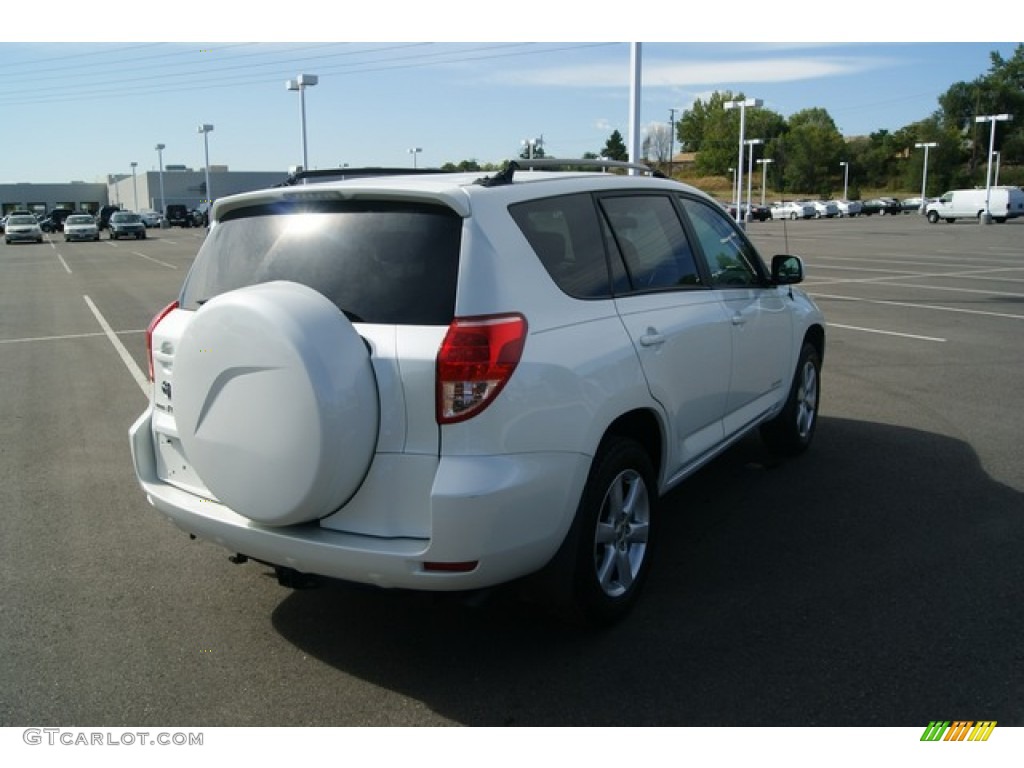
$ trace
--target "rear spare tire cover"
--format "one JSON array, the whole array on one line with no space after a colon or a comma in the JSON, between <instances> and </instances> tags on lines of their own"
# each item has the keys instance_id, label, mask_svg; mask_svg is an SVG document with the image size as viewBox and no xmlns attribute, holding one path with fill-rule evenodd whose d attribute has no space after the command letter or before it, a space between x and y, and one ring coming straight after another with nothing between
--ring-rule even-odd
<instances>
[{"instance_id":1,"label":"rear spare tire cover","mask_svg":"<svg viewBox=\"0 0 1024 768\"><path fill-rule=\"evenodd\" d=\"M376 382L365 343L340 310L325 296L306 286L290 282L271 282L247 287L220 295L201 306L181 337L174 359L173 378L174 413L184 451L197 474L219 500L239 514L264 525L288 525L322 518L342 506L357 491L371 463L378 432L379 408Z\"/></svg>"}]
</instances>

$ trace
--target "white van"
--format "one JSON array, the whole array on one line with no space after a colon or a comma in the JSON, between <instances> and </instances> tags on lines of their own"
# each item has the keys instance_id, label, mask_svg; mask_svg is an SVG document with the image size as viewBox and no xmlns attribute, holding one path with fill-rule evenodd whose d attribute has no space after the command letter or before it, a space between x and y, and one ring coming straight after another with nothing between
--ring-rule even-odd
<instances>
[{"instance_id":1,"label":"white van","mask_svg":"<svg viewBox=\"0 0 1024 768\"><path fill-rule=\"evenodd\" d=\"M934 224L943 218L949 224L960 218L969 218L981 220L986 208L986 196L987 192L985 188L968 189L948 191L937 200L927 205L926 212L929 221ZM1024 216L1024 192L1018 187L992 187L990 191L989 209L995 222L1002 223L1008 219Z\"/></svg>"}]
</instances>

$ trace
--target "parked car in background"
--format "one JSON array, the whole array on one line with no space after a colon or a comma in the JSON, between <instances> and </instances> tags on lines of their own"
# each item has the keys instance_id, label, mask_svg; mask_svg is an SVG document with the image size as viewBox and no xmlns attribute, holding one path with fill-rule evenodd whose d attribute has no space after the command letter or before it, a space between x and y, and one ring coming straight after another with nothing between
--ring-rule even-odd
<instances>
[{"instance_id":1,"label":"parked car in background","mask_svg":"<svg viewBox=\"0 0 1024 768\"><path fill-rule=\"evenodd\" d=\"M883 215L896 215L902 213L902 206L899 200L892 198L873 198L863 202L862 207L862 215L869 216L876 214Z\"/></svg>"},{"instance_id":2,"label":"parked car in background","mask_svg":"<svg viewBox=\"0 0 1024 768\"><path fill-rule=\"evenodd\" d=\"M169 226L174 227L176 226L186 228L193 226L193 219L187 206L182 204L171 204L166 206L165 213L166 220Z\"/></svg>"},{"instance_id":3,"label":"parked car in background","mask_svg":"<svg viewBox=\"0 0 1024 768\"><path fill-rule=\"evenodd\" d=\"M31 242L40 243L44 242L43 232L38 221L34 215L10 215L6 224L4 234L6 243L10 244L14 242Z\"/></svg>"},{"instance_id":4,"label":"parked car in background","mask_svg":"<svg viewBox=\"0 0 1024 768\"><path fill-rule=\"evenodd\" d=\"M92 215L86 214L74 214L65 218L63 231L65 242L78 241L98 241L100 238L99 230L95 219Z\"/></svg>"},{"instance_id":5,"label":"parked car in background","mask_svg":"<svg viewBox=\"0 0 1024 768\"><path fill-rule=\"evenodd\" d=\"M771 217L771 212L769 207L754 203L744 203L742 204L744 213L744 220L746 220L748 209L750 214L749 219L753 221L768 221ZM736 217L736 207L735 202L719 202L722 206L734 220Z\"/></svg>"},{"instance_id":6,"label":"parked car in background","mask_svg":"<svg viewBox=\"0 0 1024 768\"><path fill-rule=\"evenodd\" d=\"M137 213L124 211L118 211L111 215L109 222L109 235L110 239L115 240L125 237L133 237L137 239L146 239L146 228L141 216Z\"/></svg>"},{"instance_id":7,"label":"parked car in background","mask_svg":"<svg viewBox=\"0 0 1024 768\"><path fill-rule=\"evenodd\" d=\"M157 228L161 226L162 220L162 216L157 211L151 210L141 210L139 214L146 228Z\"/></svg>"},{"instance_id":8,"label":"parked car in background","mask_svg":"<svg viewBox=\"0 0 1024 768\"><path fill-rule=\"evenodd\" d=\"M590 623L605 624L624 616L641 591L662 531L660 497L758 427L772 450L795 455L807 449L815 433L826 332L824 316L798 285L805 273L799 256L774 255L769 266L720 204L691 186L652 176L588 172L519 171L511 164L500 172L404 175L273 188L222 198L177 300L156 314L146 333L152 398L129 431L133 466L145 501L185 532L214 542L235 555L274 567L281 583L296 583L306 573L388 587L433 591L474 590L528 577L538 595Z\"/></svg>"},{"instance_id":9,"label":"parked car in background","mask_svg":"<svg viewBox=\"0 0 1024 768\"><path fill-rule=\"evenodd\" d=\"M839 199L830 201L835 204L839 212L838 214L840 218L847 217L855 217L861 214L862 208L862 204L860 201Z\"/></svg>"},{"instance_id":10,"label":"parked car in background","mask_svg":"<svg viewBox=\"0 0 1024 768\"><path fill-rule=\"evenodd\" d=\"M787 202L778 202L772 203L770 210L772 219L790 219L790 220L815 218L816 210L810 203L803 202L789 201Z\"/></svg>"},{"instance_id":11,"label":"parked car in background","mask_svg":"<svg viewBox=\"0 0 1024 768\"><path fill-rule=\"evenodd\" d=\"M95 215L97 226L100 231L108 228L110 217L116 212L121 210L118 206L106 205L100 208Z\"/></svg>"},{"instance_id":12,"label":"parked car in background","mask_svg":"<svg viewBox=\"0 0 1024 768\"><path fill-rule=\"evenodd\" d=\"M815 218L832 218L839 216L839 210L837 205L830 201L814 200L809 202L815 209Z\"/></svg>"}]
</instances>

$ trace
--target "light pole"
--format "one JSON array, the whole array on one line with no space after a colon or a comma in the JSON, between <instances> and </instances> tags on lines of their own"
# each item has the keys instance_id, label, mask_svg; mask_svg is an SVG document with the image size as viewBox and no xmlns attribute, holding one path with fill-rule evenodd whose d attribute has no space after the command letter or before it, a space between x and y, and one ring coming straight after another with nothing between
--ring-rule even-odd
<instances>
[{"instance_id":1,"label":"light pole","mask_svg":"<svg viewBox=\"0 0 1024 768\"><path fill-rule=\"evenodd\" d=\"M745 216L745 220L749 222L752 218L751 211L751 201L752 197L751 193L752 181L753 155L754 152L753 147L763 143L763 139L751 139L744 142L749 148L747 175L747 201L748 207Z\"/></svg>"},{"instance_id":2,"label":"light pole","mask_svg":"<svg viewBox=\"0 0 1024 768\"><path fill-rule=\"evenodd\" d=\"M133 188L134 206L133 210L137 212L139 210L138 207L137 186L136 179L136 172L137 162L133 160L130 164L132 171Z\"/></svg>"},{"instance_id":3,"label":"light pole","mask_svg":"<svg viewBox=\"0 0 1024 768\"><path fill-rule=\"evenodd\" d=\"M843 200L848 202L848 187L849 163L846 161L841 161L840 166L844 168L844 183Z\"/></svg>"},{"instance_id":4,"label":"light pole","mask_svg":"<svg viewBox=\"0 0 1024 768\"><path fill-rule=\"evenodd\" d=\"M734 203L737 193L736 184L736 169L732 167L728 167L728 171L730 174L730 178L731 192Z\"/></svg>"},{"instance_id":5,"label":"light pole","mask_svg":"<svg viewBox=\"0 0 1024 768\"><path fill-rule=\"evenodd\" d=\"M154 147L158 153L159 169L160 199L160 204L159 211L162 217L166 214L166 209L164 193L163 164L162 157L162 152L165 148L164 143L159 143Z\"/></svg>"},{"instance_id":6,"label":"light pole","mask_svg":"<svg viewBox=\"0 0 1024 768\"><path fill-rule=\"evenodd\" d=\"M925 152L924 156L921 200L921 204L919 210L920 214L924 215L926 211L926 188L928 165L928 161L929 149L937 146L937 142L917 142L915 145L916 148L924 148Z\"/></svg>"},{"instance_id":7,"label":"light pole","mask_svg":"<svg viewBox=\"0 0 1024 768\"><path fill-rule=\"evenodd\" d=\"M531 139L527 139L521 140L521 145L528 148L528 159L534 159L534 154L535 148L542 146L543 142L541 138L535 138Z\"/></svg>"},{"instance_id":8,"label":"light pole","mask_svg":"<svg viewBox=\"0 0 1024 768\"><path fill-rule=\"evenodd\" d=\"M208 204L212 204L212 193L210 185L209 168L208 133L214 130L213 124L200 124L198 127L198 133L203 135L204 142L205 162L205 179L207 200Z\"/></svg>"},{"instance_id":9,"label":"light pole","mask_svg":"<svg viewBox=\"0 0 1024 768\"><path fill-rule=\"evenodd\" d=\"M767 165L775 161L769 158L763 158L756 161L758 164L762 166L762 192L761 203L763 207L766 202L765 194L766 186L766 179Z\"/></svg>"},{"instance_id":10,"label":"light pole","mask_svg":"<svg viewBox=\"0 0 1024 768\"><path fill-rule=\"evenodd\" d=\"M410 148L406 151L413 156L413 166L415 170L417 167L417 157L418 153L422 152L422 148L418 147L413 147L415 148Z\"/></svg>"},{"instance_id":11,"label":"light pole","mask_svg":"<svg viewBox=\"0 0 1024 768\"><path fill-rule=\"evenodd\" d=\"M975 119L976 123L990 122L991 124L988 160L986 176L986 195L985 210L982 219L983 224L992 224L992 219L990 207L991 185L992 159L995 137L995 128L996 122L1007 121L1011 120L1012 116L1008 114L998 114L1000 115L978 116Z\"/></svg>"},{"instance_id":12,"label":"light pole","mask_svg":"<svg viewBox=\"0 0 1024 768\"><path fill-rule=\"evenodd\" d=\"M999 182L1000 160L1001 155L1000 151L994 151L995 161L995 167L993 184L994 188L999 186Z\"/></svg>"},{"instance_id":13,"label":"light pole","mask_svg":"<svg viewBox=\"0 0 1024 768\"><path fill-rule=\"evenodd\" d=\"M286 81L286 88L291 91L298 91L300 94L301 126L303 161L303 169L309 171L307 147L306 115L304 94L305 88L318 85L318 76L307 74L299 74L296 79Z\"/></svg>"},{"instance_id":14,"label":"light pole","mask_svg":"<svg viewBox=\"0 0 1024 768\"><path fill-rule=\"evenodd\" d=\"M723 107L727 110L740 108L739 152L737 168L736 201L736 222L742 222L741 206L744 151L745 111L747 107L760 107L763 103L761 99L749 98L742 101L734 101L724 102Z\"/></svg>"}]
</instances>

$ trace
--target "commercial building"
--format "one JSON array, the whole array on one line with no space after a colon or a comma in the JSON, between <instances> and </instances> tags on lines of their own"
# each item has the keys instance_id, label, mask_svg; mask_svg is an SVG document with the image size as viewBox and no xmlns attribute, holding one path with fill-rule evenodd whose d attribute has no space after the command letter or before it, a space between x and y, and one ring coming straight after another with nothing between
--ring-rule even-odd
<instances>
[{"instance_id":1,"label":"commercial building","mask_svg":"<svg viewBox=\"0 0 1024 768\"><path fill-rule=\"evenodd\" d=\"M224 166L211 165L209 171L209 191L206 187L206 169L195 170L179 166L168 166L163 173L163 193L161 197L161 174L157 171L109 175L106 182L34 183L18 183L0 184L0 216L17 209L29 210L41 216L59 207L96 213L103 205L114 205L126 210L155 210L163 212L168 204L183 204L193 209L213 198L269 187L282 182L287 174L281 171L261 172L231 172Z\"/></svg>"}]
</instances>

